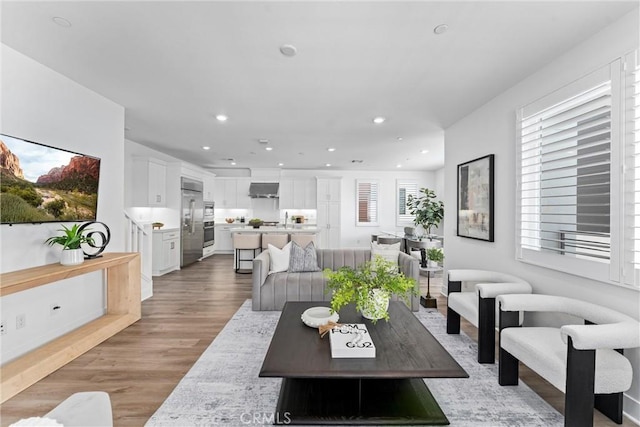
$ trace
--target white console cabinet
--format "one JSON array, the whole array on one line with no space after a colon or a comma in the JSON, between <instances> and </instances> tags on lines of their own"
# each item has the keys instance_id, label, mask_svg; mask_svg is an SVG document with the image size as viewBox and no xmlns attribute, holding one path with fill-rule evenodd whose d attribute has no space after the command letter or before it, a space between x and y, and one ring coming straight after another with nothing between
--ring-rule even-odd
<instances>
[{"instance_id":1,"label":"white console cabinet","mask_svg":"<svg viewBox=\"0 0 640 427\"><path fill-rule=\"evenodd\" d=\"M160 276L169 272L179 269L180 263L180 231L177 229L169 229L165 230L153 230L153 237L152 264L152 276Z\"/></svg>"}]
</instances>

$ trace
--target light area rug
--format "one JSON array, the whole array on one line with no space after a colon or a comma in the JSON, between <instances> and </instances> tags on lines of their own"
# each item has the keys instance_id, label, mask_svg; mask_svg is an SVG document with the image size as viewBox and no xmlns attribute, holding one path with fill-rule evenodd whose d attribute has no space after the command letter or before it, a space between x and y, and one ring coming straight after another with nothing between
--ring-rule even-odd
<instances>
[{"instance_id":1,"label":"light area rug","mask_svg":"<svg viewBox=\"0 0 640 427\"><path fill-rule=\"evenodd\" d=\"M223 425L234 426L272 424L281 381L280 379L257 377L281 312L255 312L251 310L251 304L248 299L240 308L177 386L168 398L148 421L145 426L204 426ZM463 333L456 335L446 335L446 320L437 310L420 307L417 317L469 374L469 378L459 379L427 379L425 382L453 426L476 427L563 426L563 417L522 382L517 386L498 386L498 365L482 365L476 362L477 344Z\"/></svg>"}]
</instances>

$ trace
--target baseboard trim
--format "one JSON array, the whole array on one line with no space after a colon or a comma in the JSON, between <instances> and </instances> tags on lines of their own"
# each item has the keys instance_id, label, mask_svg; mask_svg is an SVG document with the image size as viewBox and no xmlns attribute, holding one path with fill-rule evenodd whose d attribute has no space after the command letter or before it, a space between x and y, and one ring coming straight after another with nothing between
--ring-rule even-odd
<instances>
[{"instance_id":1,"label":"baseboard trim","mask_svg":"<svg viewBox=\"0 0 640 427\"><path fill-rule=\"evenodd\" d=\"M625 393L623 396L623 409L624 407L623 415L636 424L640 425L640 401L637 400Z\"/></svg>"}]
</instances>

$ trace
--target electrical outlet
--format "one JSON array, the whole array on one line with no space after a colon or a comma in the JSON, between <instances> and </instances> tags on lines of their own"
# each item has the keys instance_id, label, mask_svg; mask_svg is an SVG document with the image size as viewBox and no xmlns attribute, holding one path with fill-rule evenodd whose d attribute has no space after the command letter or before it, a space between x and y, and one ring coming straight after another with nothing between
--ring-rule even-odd
<instances>
[{"instance_id":1,"label":"electrical outlet","mask_svg":"<svg viewBox=\"0 0 640 427\"><path fill-rule=\"evenodd\" d=\"M7 332L6 322L4 319L0 321L0 335L5 335Z\"/></svg>"},{"instance_id":2,"label":"electrical outlet","mask_svg":"<svg viewBox=\"0 0 640 427\"><path fill-rule=\"evenodd\" d=\"M25 327L26 325L26 314L23 313L16 316L16 329L20 329Z\"/></svg>"},{"instance_id":3,"label":"electrical outlet","mask_svg":"<svg viewBox=\"0 0 640 427\"><path fill-rule=\"evenodd\" d=\"M56 315L60 313L62 309L61 305L56 303L52 303L50 306L50 315L52 316Z\"/></svg>"}]
</instances>

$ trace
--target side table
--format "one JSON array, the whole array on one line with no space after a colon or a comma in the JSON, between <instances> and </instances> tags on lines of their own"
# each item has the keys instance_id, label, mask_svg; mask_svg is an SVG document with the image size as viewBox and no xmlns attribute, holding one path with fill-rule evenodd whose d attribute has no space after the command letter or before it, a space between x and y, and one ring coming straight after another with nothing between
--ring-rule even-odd
<instances>
[{"instance_id":1,"label":"side table","mask_svg":"<svg viewBox=\"0 0 640 427\"><path fill-rule=\"evenodd\" d=\"M432 271L433 273L444 270L442 267L419 267L420 271L424 271L427 272L428 286L427 293L425 297L420 296L420 303L423 307L428 308L437 308L437 300L430 295L430 278Z\"/></svg>"}]
</instances>

